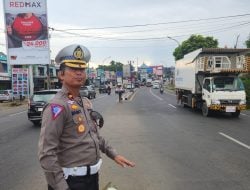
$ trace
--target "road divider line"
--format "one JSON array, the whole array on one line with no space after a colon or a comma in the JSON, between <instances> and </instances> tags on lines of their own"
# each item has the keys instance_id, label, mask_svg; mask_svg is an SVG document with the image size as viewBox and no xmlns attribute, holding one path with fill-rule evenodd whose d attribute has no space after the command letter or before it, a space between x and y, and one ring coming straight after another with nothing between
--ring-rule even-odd
<instances>
[{"instance_id":1,"label":"road divider line","mask_svg":"<svg viewBox=\"0 0 250 190\"><path fill-rule=\"evenodd\" d=\"M232 137L230 137L230 136L225 134L221 132L219 132L219 134L232 141L248 149L250 149L250 146L247 145L237 140Z\"/></svg>"},{"instance_id":2,"label":"road divider line","mask_svg":"<svg viewBox=\"0 0 250 190\"><path fill-rule=\"evenodd\" d=\"M28 112L26 111L21 111L23 112L19 112L14 114L10 114L9 116L13 116L21 114L25 112Z\"/></svg>"},{"instance_id":3,"label":"road divider line","mask_svg":"<svg viewBox=\"0 0 250 190\"><path fill-rule=\"evenodd\" d=\"M156 95L152 92L151 88L150 87L150 92L153 96L162 101L163 99L160 97Z\"/></svg>"},{"instance_id":4,"label":"road divider line","mask_svg":"<svg viewBox=\"0 0 250 190\"><path fill-rule=\"evenodd\" d=\"M108 95L104 95L100 96L96 97L98 98L92 99L93 101L97 101L102 98L106 97Z\"/></svg>"},{"instance_id":5,"label":"road divider line","mask_svg":"<svg viewBox=\"0 0 250 190\"><path fill-rule=\"evenodd\" d=\"M137 89L131 97L129 101L132 101L136 94L138 90Z\"/></svg>"},{"instance_id":6,"label":"road divider line","mask_svg":"<svg viewBox=\"0 0 250 190\"><path fill-rule=\"evenodd\" d=\"M167 104L170 106L174 108L177 108L173 105L171 104Z\"/></svg>"}]
</instances>

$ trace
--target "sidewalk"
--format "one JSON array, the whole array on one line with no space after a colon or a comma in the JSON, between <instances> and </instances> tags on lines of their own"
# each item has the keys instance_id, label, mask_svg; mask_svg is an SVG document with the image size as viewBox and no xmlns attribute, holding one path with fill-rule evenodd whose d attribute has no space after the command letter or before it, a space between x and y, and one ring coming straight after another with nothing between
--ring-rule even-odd
<instances>
[{"instance_id":1,"label":"sidewalk","mask_svg":"<svg viewBox=\"0 0 250 190\"><path fill-rule=\"evenodd\" d=\"M7 116L7 115L23 111L27 110L28 106L27 101L23 101L21 102L18 101L14 102L6 102L0 103L0 117Z\"/></svg>"}]
</instances>

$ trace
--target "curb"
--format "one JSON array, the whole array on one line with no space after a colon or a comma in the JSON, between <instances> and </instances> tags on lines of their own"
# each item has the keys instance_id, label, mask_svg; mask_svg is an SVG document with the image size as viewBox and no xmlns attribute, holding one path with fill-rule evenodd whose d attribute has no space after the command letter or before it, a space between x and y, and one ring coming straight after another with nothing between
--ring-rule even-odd
<instances>
[{"instance_id":1,"label":"curb","mask_svg":"<svg viewBox=\"0 0 250 190\"><path fill-rule=\"evenodd\" d=\"M131 89L128 93L127 91L122 98L124 100L129 100L133 94L134 94L137 89L135 89L133 90L131 92Z\"/></svg>"}]
</instances>

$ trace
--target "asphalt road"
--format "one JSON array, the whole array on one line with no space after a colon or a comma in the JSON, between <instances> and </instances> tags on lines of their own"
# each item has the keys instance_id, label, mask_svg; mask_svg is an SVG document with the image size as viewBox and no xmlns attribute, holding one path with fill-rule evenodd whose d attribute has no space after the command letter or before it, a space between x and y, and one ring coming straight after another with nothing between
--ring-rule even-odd
<instances>
[{"instance_id":1,"label":"asphalt road","mask_svg":"<svg viewBox=\"0 0 250 190\"><path fill-rule=\"evenodd\" d=\"M105 123L101 133L117 150L121 154L136 162L136 168L121 168L103 154L104 162L100 174L100 189L110 182L120 190L212 190L250 190L250 125L250 112L245 112L238 118L233 118L226 114L221 114L207 118L202 116L201 112L182 107L176 104L175 96L169 93L159 94L159 91L144 87L136 91L131 100L117 103L117 95L98 95L96 99L92 101L95 109L104 115ZM27 120L25 107L20 107L15 110L0 110L0 190L46 190L46 183L37 158L37 145L40 129Z\"/></svg>"}]
</instances>

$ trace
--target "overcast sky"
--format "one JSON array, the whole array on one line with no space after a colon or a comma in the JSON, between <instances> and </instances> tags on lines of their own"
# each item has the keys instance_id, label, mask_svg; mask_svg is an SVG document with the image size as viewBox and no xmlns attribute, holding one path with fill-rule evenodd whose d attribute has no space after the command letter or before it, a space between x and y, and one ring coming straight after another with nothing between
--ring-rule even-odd
<instances>
[{"instance_id":1,"label":"overcast sky","mask_svg":"<svg viewBox=\"0 0 250 190\"><path fill-rule=\"evenodd\" d=\"M50 30L51 37L50 40L51 58L54 59L58 51L65 46L75 43L79 43L87 47L90 51L92 55L91 60L91 65L102 64L107 64L112 60L121 62L126 64L130 61L134 61L134 66L140 65L144 62L150 65L155 65L174 66L174 58L172 54L177 45L183 41L189 38L191 34L200 34L206 36L211 36L219 40L219 47L234 47L238 35L238 48L245 48L244 42L247 40L250 32L250 7L249 0L154 0L91 0L87 1L83 0L47 0L48 19L49 27L54 28L54 31ZM4 29L3 3L0 3L0 51L6 53ZM166 37L168 36L174 39L174 41Z\"/></svg>"}]
</instances>

